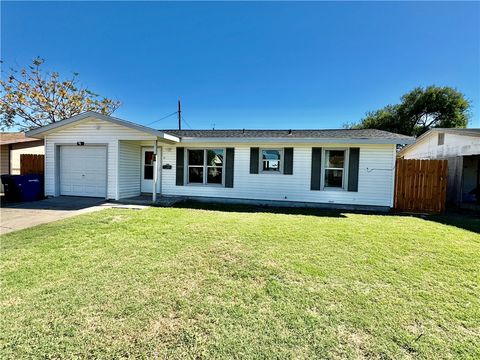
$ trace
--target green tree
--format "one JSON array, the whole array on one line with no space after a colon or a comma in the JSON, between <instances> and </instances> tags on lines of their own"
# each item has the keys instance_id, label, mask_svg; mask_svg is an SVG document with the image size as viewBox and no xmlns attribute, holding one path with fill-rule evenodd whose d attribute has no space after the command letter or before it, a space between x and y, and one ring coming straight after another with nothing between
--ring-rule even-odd
<instances>
[{"instance_id":1,"label":"green tree","mask_svg":"<svg viewBox=\"0 0 480 360\"><path fill-rule=\"evenodd\" d=\"M372 128L389 131L412 136L418 136L435 127L448 128L466 128L470 117L470 103L461 92L449 87L430 86L425 88L418 87L401 97L401 104L389 105L379 110L368 112L364 118L357 124L347 124L346 127L357 129L361 129Z\"/></svg>"},{"instance_id":2,"label":"green tree","mask_svg":"<svg viewBox=\"0 0 480 360\"><path fill-rule=\"evenodd\" d=\"M9 73L0 80L0 128L5 129L17 127L23 130L27 130L59 121L86 111L95 111L103 114L110 115L120 106L120 102L105 97L101 97L86 88L79 86L78 73L74 73L69 79L62 79L58 72L44 72L41 67L44 62L42 58L35 58L29 66L20 70L10 69Z\"/></svg>"}]
</instances>

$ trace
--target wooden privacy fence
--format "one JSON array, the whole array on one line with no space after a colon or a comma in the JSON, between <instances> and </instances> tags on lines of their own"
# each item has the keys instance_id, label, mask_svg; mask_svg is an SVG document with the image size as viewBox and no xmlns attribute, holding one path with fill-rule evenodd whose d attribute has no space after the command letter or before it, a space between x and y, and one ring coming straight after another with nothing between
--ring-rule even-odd
<instances>
[{"instance_id":1,"label":"wooden privacy fence","mask_svg":"<svg viewBox=\"0 0 480 360\"><path fill-rule=\"evenodd\" d=\"M44 175L44 155L30 154L20 154L20 175L35 174L39 174Z\"/></svg>"},{"instance_id":2,"label":"wooden privacy fence","mask_svg":"<svg viewBox=\"0 0 480 360\"><path fill-rule=\"evenodd\" d=\"M397 159L395 178L395 193L394 208L397 210L419 212L443 212L445 208L448 168L447 160L433 160Z\"/></svg>"}]
</instances>

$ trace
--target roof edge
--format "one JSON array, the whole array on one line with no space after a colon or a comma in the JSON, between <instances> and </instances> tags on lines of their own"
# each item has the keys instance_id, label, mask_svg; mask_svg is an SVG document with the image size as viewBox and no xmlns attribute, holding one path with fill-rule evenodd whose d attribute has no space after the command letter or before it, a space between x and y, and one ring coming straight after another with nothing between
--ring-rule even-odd
<instances>
[{"instance_id":1,"label":"roof edge","mask_svg":"<svg viewBox=\"0 0 480 360\"><path fill-rule=\"evenodd\" d=\"M401 139L368 138L309 138L305 137L301 138L271 137L253 137L249 138L239 137L181 137L181 142L190 143L228 143L232 142L243 143L257 143L261 142L272 143L326 143L349 144L353 143L358 144L413 144L416 140L412 137L408 137Z\"/></svg>"},{"instance_id":2,"label":"roof edge","mask_svg":"<svg viewBox=\"0 0 480 360\"><path fill-rule=\"evenodd\" d=\"M149 127L118 118L107 115L105 115L92 111L87 111L69 118L53 123L31 130L25 133L26 136L40 139L44 137L42 134L73 123L90 118L94 118L110 122L127 127L159 137L175 142L179 142L181 140L177 137Z\"/></svg>"}]
</instances>

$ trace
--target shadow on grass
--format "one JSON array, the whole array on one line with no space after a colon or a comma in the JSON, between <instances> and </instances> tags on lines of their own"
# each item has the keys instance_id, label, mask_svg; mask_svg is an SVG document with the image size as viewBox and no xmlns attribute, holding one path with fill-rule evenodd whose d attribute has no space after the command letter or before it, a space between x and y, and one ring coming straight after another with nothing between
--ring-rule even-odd
<instances>
[{"instance_id":1,"label":"shadow on grass","mask_svg":"<svg viewBox=\"0 0 480 360\"><path fill-rule=\"evenodd\" d=\"M224 204L208 203L189 201L178 203L172 207L179 208L194 209L214 211L225 212L256 213L286 214L287 215L299 215L312 216L345 218L345 210L319 209L312 208L278 207L268 206L236 204Z\"/></svg>"},{"instance_id":2,"label":"shadow on grass","mask_svg":"<svg viewBox=\"0 0 480 360\"><path fill-rule=\"evenodd\" d=\"M427 221L431 221L447 225L453 226L476 233L480 233L480 215L470 212L461 213L451 212L439 215L432 215L405 213L370 211L336 209L325 209L294 207L282 207L264 206L223 204L205 203L188 201L175 204L173 207L178 208L195 209L224 212L257 213L263 213L310 216L341 218L346 218L346 214L378 215L383 216L403 216L420 218Z\"/></svg>"},{"instance_id":3,"label":"shadow on grass","mask_svg":"<svg viewBox=\"0 0 480 360\"><path fill-rule=\"evenodd\" d=\"M463 229L479 234L480 234L480 215L472 212L448 212L440 215L429 215L425 217L424 216L425 220L436 222L446 225L454 226Z\"/></svg>"}]
</instances>

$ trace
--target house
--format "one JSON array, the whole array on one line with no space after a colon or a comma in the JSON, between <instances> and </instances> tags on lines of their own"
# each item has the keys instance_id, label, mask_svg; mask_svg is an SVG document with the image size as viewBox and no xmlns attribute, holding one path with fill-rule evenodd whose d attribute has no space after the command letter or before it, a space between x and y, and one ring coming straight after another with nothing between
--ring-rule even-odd
<instances>
[{"instance_id":1,"label":"house","mask_svg":"<svg viewBox=\"0 0 480 360\"><path fill-rule=\"evenodd\" d=\"M44 154L44 148L43 141L35 138L26 137L23 132L2 132L0 135L0 175L20 175L20 154ZM1 186L1 192L3 192L3 183Z\"/></svg>"},{"instance_id":2,"label":"house","mask_svg":"<svg viewBox=\"0 0 480 360\"><path fill-rule=\"evenodd\" d=\"M45 195L50 196L68 195L102 197L116 200L139 196L143 193L151 193L154 201L157 196L180 196L191 199L212 201L311 206L392 208L394 192L394 172L397 144L413 143L413 138L377 130L157 130L113 117L87 112L31 131L26 135L45 140Z\"/></svg>"},{"instance_id":3,"label":"house","mask_svg":"<svg viewBox=\"0 0 480 360\"><path fill-rule=\"evenodd\" d=\"M408 145L399 152L399 156L408 159L448 159L447 202L454 205L464 207L476 207L476 204L480 204L480 129L438 128L434 128L419 137L414 144Z\"/></svg>"}]
</instances>

